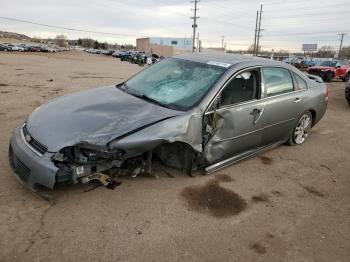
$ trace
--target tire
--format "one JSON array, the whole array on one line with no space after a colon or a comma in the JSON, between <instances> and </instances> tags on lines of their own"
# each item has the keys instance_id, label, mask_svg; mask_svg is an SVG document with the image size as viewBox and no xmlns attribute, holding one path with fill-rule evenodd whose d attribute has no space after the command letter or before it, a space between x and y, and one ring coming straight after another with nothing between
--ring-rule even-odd
<instances>
[{"instance_id":1,"label":"tire","mask_svg":"<svg viewBox=\"0 0 350 262\"><path fill-rule=\"evenodd\" d=\"M328 82L332 82L333 78L333 73L329 71L328 71L325 77L325 81Z\"/></svg>"},{"instance_id":2,"label":"tire","mask_svg":"<svg viewBox=\"0 0 350 262\"><path fill-rule=\"evenodd\" d=\"M348 82L350 78L350 73L347 73L343 79L342 78L343 82Z\"/></svg>"},{"instance_id":3,"label":"tire","mask_svg":"<svg viewBox=\"0 0 350 262\"><path fill-rule=\"evenodd\" d=\"M312 128L312 121L313 121L311 112L307 111L300 116L297 122L292 131L288 141L286 142L290 145L299 145L303 144L306 140L307 139L309 130Z\"/></svg>"},{"instance_id":4,"label":"tire","mask_svg":"<svg viewBox=\"0 0 350 262\"><path fill-rule=\"evenodd\" d=\"M349 82L345 89L345 97L350 107L350 84Z\"/></svg>"}]
</instances>

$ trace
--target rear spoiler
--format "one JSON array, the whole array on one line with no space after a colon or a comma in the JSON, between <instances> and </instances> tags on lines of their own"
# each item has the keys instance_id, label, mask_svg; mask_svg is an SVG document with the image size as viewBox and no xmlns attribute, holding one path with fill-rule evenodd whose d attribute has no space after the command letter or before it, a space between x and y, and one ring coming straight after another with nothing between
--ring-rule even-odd
<instances>
[{"instance_id":1,"label":"rear spoiler","mask_svg":"<svg viewBox=\"0 0 350 262\"><path fill-rule=\"evenodd\" d=\"M315 81L319 83L323 83L323 81L321 77L309 74L306 74L306 76L310 79Z\"/></svg>"}]
</instances>

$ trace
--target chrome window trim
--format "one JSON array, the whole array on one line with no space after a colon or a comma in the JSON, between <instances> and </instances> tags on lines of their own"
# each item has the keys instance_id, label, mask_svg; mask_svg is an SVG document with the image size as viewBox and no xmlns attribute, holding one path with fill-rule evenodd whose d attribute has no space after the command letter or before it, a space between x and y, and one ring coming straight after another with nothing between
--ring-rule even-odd
<instances>
[{"instance_id":1,"label":"chrome window trim","mask_svg":"<svg viewBox=\"0 0 350 262\"><path fill-rule=\"evenodd\" d=\"M255 102L264 102L268 100L270 100L277 97L285 96L296 93L305 92L308 90L304 89L302 90L297 90L290 92L277 95L269 97L265 97L260 99L256 99L245 102L235 104L226 106L218 109L216 110L208 111L204 114L207 115L211 114L215 112L220 112L224 110L232 109L236 107L240 107L245 105L254 103Z\"/></svg>"},{"instance_id":2,"label":"chrome window trim","mask_svg":"<svg viewBox=\"0 0 350 262\"><path fill-rule=\"evenodd\" d=\"M26 124L24 123L20 128L20 134L23 141L31 150L39 156L42 157L43 155L30 145L26 140L23 132L23 128Z\"/></svg>"},{"instance_id":3,"label":"chrome window trim","mask_svg":"<svg viewBox=\"0 0 350 262\"><path fill-rule=\"evenodd\" d=\"M235 107L238 107L256 102L262 101L273 98L291 94L300 92L304 92L308 90L309 90L309 86L306 81L306 83L307 89L297 90L295 90L296 85L293 73L296 74L294 71L288 68L281 66L267 66L260 65L256 66L253 66L242 69L233 74L222 86L216 94L214 95L206 109L204 115L208 115L213 113L215 112L219 112L223 110L231 109ZM248 101L230 105L227 105L221 108L214 110L210 110L209 112L209 109L225 87L226 87L231 80L241 73L248 70L253 70L251 69L255 69L259 71L261 79L260 80L260 98ZM288 92L268 97L266 95L266 90L262 73L262 68L281 68L287 70L291 76L293 83L293 91ZM304 80L302 76L301 78ZM298 76L300 76L299 73Z\"/></svg>"}]
</instances>

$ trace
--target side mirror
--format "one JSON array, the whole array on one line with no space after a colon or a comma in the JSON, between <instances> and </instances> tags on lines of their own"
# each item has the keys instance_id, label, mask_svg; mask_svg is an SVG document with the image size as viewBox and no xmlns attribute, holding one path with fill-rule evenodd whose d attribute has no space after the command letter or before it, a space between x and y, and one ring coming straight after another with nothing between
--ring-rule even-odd
<instances>
[{"instance_id":1,"label":"side mirror","mask_svg":"<svg viewBox=\"0 0 350 262\"><path fill-rule=\"evenodd\" d=\"M336 68L340 68L341 67L339 63L338 65L337 63Z\"/></svg>"}]
</instances>

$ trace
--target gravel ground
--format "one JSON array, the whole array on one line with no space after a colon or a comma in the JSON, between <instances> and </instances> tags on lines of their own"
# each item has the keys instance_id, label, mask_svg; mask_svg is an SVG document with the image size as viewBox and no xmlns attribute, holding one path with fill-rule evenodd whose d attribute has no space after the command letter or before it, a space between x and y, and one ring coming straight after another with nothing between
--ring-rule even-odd
<instances>
[{"instance_id":1,"label":"gravel ground","mask_svg":"<svg viewBox=\"0 0 350 262\"><path fill-rule=\"evenodd\" d=\"M12 132L34 108L57 96L93 87L119 83L141 69L137 66L113 58L88 54L76 51L55 54L11 53L0 53L0 250L0 261L295 261L299 262L314 261L350 262L350 138L350 110L344 98L344 82L329 83L330 99L327 114L312 131L308 141L302 146L281 146L262 155L239 163L209 176L186 177L179 172L161 166L157 168L158 179L142 176L132 179L122 179L122 184L113 191L101 187L84 193L88 186L80 185L58 188L54 193L55 204L49 204L31 193L16 180L8 164L7 155L8 144Z\"/></svg>"}]
</instances>

